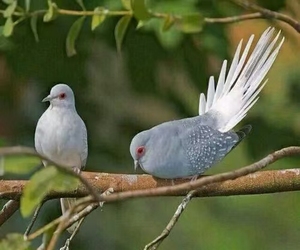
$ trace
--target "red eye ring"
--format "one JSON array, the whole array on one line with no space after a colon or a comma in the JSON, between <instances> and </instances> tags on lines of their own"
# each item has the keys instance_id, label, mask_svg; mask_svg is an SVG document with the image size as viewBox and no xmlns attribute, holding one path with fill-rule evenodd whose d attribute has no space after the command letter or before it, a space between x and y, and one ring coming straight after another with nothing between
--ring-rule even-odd
<instances>
[{"instance_id":1,"label":"red eye ring","mask_svg":"<svg viewBox=\"0 0 300 250\"><path fill-rule=\"evenodd\" d=\"M137 148L136 151L138 155L140 155L144 153L145 149L145 147L143 146L141 146Z\"/></svg>"},{"instance_id":2,"label":"red eye ring","mask_svg":"<svg viewBox=\"0 0 300 250\"><path fill-rule=\"evenodd\" d=\"M60 95L59 93L59 99L65 99L66 95L65 93L61 93Z\"/></svg>"}]
</instances>

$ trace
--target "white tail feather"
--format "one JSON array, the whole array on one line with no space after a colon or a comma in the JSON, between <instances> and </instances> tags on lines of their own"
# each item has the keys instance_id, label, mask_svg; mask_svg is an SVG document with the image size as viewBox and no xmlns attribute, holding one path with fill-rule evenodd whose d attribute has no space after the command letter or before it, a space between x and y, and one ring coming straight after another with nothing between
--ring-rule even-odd
<instances>
[{"instance_id":1,"label":"white tail feather","mask_svg":"<svg viewBox=\"0 0 300 250\"><path fill-rule=\"evenodd\" d=\"M251 107L255 104L259 97L258 96L268 80L262 82L275 60L284 41L284 37L274 50L274 47L280 36L280 30L274 40L271 39L275 29L268 27L261 36L247 62L245 62L254 37L252 34L241 56L240 55L242 44L242 39L240 42L235 53L231 66L226 77L227 60L224 60L216 88L214 78L210 76L207 94L207 102L204 93L200 93L199 110L199 115L202 115L207 112L218 112L218 131L225 132L230 130L235 126L246 116Z\"/></svg>"},{"instance_id":2,"label":"white tail feather","mask_svg":"<svg viewBox=\"0 0 300 250\"><path fill-rule=\"evenodd\" d=\"M60 199L62 214L64 215L76 202L76 198L62 198ZM73 233L79 223L78 221L77 221L68 228L67 227L67 231L71 234Z\"/></svg>"}]
</instances>

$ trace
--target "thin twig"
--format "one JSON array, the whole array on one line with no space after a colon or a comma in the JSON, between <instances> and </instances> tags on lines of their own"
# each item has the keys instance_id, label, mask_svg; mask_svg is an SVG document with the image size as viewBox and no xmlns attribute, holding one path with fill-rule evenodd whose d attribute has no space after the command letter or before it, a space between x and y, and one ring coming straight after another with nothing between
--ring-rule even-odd
<instances>
[{"instance_id":1,"label":"thin twig","mask_svg":"<svg viewBox=\"0 0 300 250\"><path fill-rule=\"evenodd\" d=\"M220 18L204 18L204 21L207 23L232 23L246 20L259 19L264 18L266 17L259 12L255 12L257 13L253 13L241 15L232 16Z\"/></svg>"},{"instance_id":2,"label":"thin twig","mask_svg":"<svg viewBox=\"0 0 300 250\"><path fill-rule=\"evenodd\" d=\"M177 222L179 218L192 198L195 193L195 190L194 190L190 192L189 192L185 198L182 201L175 212L173 216L166 227L165 228L160 235L151 242L145 246L144 250L154 250L158 248L158 247L162 242L170 233L173 228Z\"/></svg>"},{"instance_id":3,"label":"thin twig","mask_svg":"<svg viewBox=\"0 0 300 250\"><path fill-rule=\"evenodd\" d=\"M82 182L83 185L85 185L89 192L94 198L96 201L98 198L98 194L85 178L80 174L77 173L70 168L57 163L49 159L48 158L37 153L33 148L20 146L15 146L17 147L4 147L0 148L0 156L11 155L25 155L36 156L40 158L42 160L46 160L49 165L53 165L55 167L60 171L61 171L78 179Z\"/></svg>"},{"instance_id":4,"label":"thin twig","mask_svg":"<svg viewBox=\"0 0 300 250\"><path fill-rule=\"evenodd\" d=\"M26 237L28 238L25 239L30 240L34 239L48 230L53 227L59 224L59 223L67 216L63 215L58 218L52 221L36 231L28 236ZM84 207L88 206L89 203L90 205L93 201L93 197L89 196L88 196L81 199L77 200L75 204L68 210L68 214L69 213L71 217L71 215L78 212L77 208L81 208L82 210L82 206L85 205ZM80 213L80 215L75 218L77 219L74 219L73 216L67 224L66 228L70 226L77 221L82 218Z\"/></svg>"},{"instance_id":5,"label":"thin twig","mask_svg":"<svg viewBox=\"0 0 300 250\"><path fill-rule=\"evenodd\" d=\"M37 208L36 208L32 218L24 234L24 238L27 238L34 224L41 209L44 203L43 201L41 204L39 204Z\"/></svg>"},{"instance_id":6,"label":"thin twig","mask_svg":"<svg viewBox=\"0 0 300 250\"><path fill-rule=\"evenodd\" d=\"M64 247L60 248L60 250L68 250L69 248L69 246L72 240L78 232L80 227L87 215L88 215L94 210L100 206L102 207L103 206L103 202L98 203L97 201L96 203L94 203L90 204L83 209L78 213L72 217L66 227L67 228L72 225L81 218L74 231L71 236L67 239L65 244ZM111 187L104 192L103 193L104 196L112 194L114 191Z\"/></svg>"},{"instance_id":7,"label":"thin twig","mask_svg":"<svg viewBox=\"0 0 300 250\"><path fill-rule=\"evenodd\" d=\"M284 22L288 24L292 27L299 33L300 33L300 23L296 20L287 15L267 9L261 7L255 4L245 0L228 0L248 10L257 11L262 14L262 15L264 18L273 19L279 20Z\"/></svg>"},{"instance_id":8,"label":"thin twig","mask_svg":"<svg viewBox=\"0 0 300 250\"><path fill-rule=\"evenodd\" d=\"M26 237L24 237L24 239L29 241L34 239L48 230L53 227L54 227L59 224L62 219L62 215L61 217L57 218L44 226L33 233L29 235Z\"/></svg>"},{"instance_id":9,"label":"thin twig","mask_svg":"<svg viewBox=\"0 0 300 250\"><path fill-rule=\"evenodd\" d=\"M65 245L61 248L59 249L62 250L69 250L69 247L71 242L75 236L78 232L81 225L86 217L83 217L76 226L75 230L73 232L70 237L66 240Z\"/></svg>"},{"instance_id":10,"label":"thin twig","mask_svg":"<svg viewBox=\"0 0 300 250\"><path fill-rule=\"evenodd\" d=\"M6 222L19 208L20 204L20 202L15 200L9 200L3 207L1 211L0 212L0 226Z\"/></svg>"},{"instance_id":11,"label":"thin twig","mask_svg":"<svg viewBox=\"0 0 300 250\"><path fill-rule=\"evenodd\" d=\"M64 215L64 216L61 217L63 218L60 222L57 228L53 234L51 239L46 249L47 250L51 250L55 249L56 244L59 238L59 237L66 227L65 226L68 219L68 217Z\"/></svg>"},{"instance_id":12,"label":"thin twig","mask_svg":"<svg viewBox=\"0 0 300 250\"><path fill-rule=\"evenodd\" d=\"M69 243L66 242L65 246L70 244L70 242L77 233L83 221L87 215L88 215L97 208L99 207L99 203L98 202L90 204L81 211L72 217L70 211L71 213L72 208L67 212L67 216L65 215L60 217L61 219L60 223L57 228L53 235L47 248L47 250L53 250L61 233L67 228L69 227L76 222L79 221L79 222L74 231L69 239ZM74 205L77 206L79 205Z\"/></svg>"}]
</instances>

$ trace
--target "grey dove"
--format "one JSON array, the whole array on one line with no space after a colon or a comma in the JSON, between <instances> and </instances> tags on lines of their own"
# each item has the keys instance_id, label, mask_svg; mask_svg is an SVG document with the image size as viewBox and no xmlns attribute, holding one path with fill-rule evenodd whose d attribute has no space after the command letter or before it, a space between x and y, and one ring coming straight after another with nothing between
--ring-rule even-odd
<instances>
[{"instance_id":1,"label":"grey dove","mask_svg":"<svg viewBox=\"0 0 300 250\"><path fill-rule=\"evenodd\" d=\"M272 39L275 28L267 28L261 36L249 58L246 60L254 35L250 37L240 57L242 42L241 40L238 46L228 73L226 73L227 61L224 60L218 80L216 88L214 77L210 77L208 85L207 100L202 92L200 95L199 106L199 116L178 120L166 122L139 133L132 139L130 147L130 153L134 161L135 168L141 167L143 171L156 177L169 179L195 177L199 175L221 160L247 135L252 126L247 126L239 131L235 132L232 129L246 116L248 111L257 102L259 93L266 84L267 80L263 81L267 73L275 60L284 41L284 36L279 43L280 32Z\"/></svg>"},{"instance_id":2,"label":"grey dove","mask_svg":"<svg viewBox=\"0 0 300 250\"><path fill-rule=\"evenodd\" d=\"M80 171L86 164L88 154L87 135L86 125L76 111L74 94L71 88L65 84L56 84L51 90L50 94L41 101L44 102L50 101L48 109L43 114L38 121L35 133L35 148L38 153L57 163L71 168L75 171L79 173ZM64 198L60 200L62 212L64 214L76 200L75 198ZM75 228L76 224L75 224L67 229L71 233ZM47 162L43 161L43 165L47 166Z\"/></svg>"}]
</instances>

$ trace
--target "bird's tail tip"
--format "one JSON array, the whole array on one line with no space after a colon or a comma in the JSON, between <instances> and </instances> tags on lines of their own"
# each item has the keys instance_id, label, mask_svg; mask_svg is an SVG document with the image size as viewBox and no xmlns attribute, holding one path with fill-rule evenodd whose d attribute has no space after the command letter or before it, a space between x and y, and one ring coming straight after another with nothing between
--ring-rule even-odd
<instances>
[{"instance_id":1,"label":"bird's tail tip","mask_svg":"<svg viewBox=\"0 0 300 250\"><path fill-rule=\"evenodd\" d=\"M61 199L60 199L62 214L65 214L67 211L68 210L75 204L77 199L75 198L63 198ZM79 223L80 222L75 222L75 223L71 225L71 226L67 228L67 230L71 235L75 230L76 228Z\"/></svg>"},{"instance_id":2,"label":"bird's tail tip","mask_svg":"<svg viewBox=\"0 0 300 250\"><path fill-rule=\"evenodd\" d=\"M239 140L240 141L241 141L251 132L252 128L253 127L249 124L247 125L246 125L240 129L241 130L236 131L237 136L238 134Z\"/></svg>"}]
</instances>

